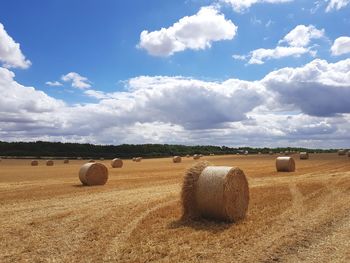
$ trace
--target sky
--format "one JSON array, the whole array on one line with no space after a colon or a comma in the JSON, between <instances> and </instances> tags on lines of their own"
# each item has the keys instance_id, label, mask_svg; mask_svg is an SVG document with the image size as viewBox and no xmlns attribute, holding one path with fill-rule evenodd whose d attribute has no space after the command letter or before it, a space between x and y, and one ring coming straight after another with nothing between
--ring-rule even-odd
<instances>
[{"instance_id":1,"label":"sky","mask_svg":"<svg viewBox=\"0 0 350 263\"><path fill-rule=\"evenodd\" d=\"M269 147L288 146L316 148L350 148L350 0L152 0L104 1L92 0L2 0L0 11L0 141L51 141L110 144L166 143L170 144Z\"/></svg>"}]
</instances>

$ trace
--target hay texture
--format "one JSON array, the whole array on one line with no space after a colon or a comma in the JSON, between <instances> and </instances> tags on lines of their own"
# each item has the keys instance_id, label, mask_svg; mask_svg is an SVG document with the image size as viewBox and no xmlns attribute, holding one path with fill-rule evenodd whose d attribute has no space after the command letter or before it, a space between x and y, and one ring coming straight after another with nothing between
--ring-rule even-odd
<instances>
[{"instance_id":1,"label":"hay texture","mask_svg":"<svg viewBox=\"0 0 350 263\"><path fill-rule=\"evenodd\" d=\"M182 159L180 156L174 156L173 158L173 162L176 163L181 163Z\"/></svg>"},{"instance_id":2,"label":"hay texture","mask_svg":"<svg viewBox=\"0 0 350 263\"><path fill-rule=\"evenodd\" d=\"M196 154L194 154L193 157L194 160L196 160L200 159L200 155Z\"/></svg>"},{"instance_id":3,"label":"hay texture","mask_svg":"<svg viewBox=\"0 0 350 263\"><path fill-rule=\"evenodd\" d=\"M54 161L52 160L47 160L46 162L46 166L53 166L54 165Z\"/></svg>"},{"instance_id":4,"label":"hay texture","mask_svg":"<svg viewBox=\"0 0 350 263\"><path fill-rule=\"evenodd\" d=\"M338 151L338 155L341 156L347 155L346 154L346 150L342 149Z\"/></svg>"},{"instance_id":5,"label":"hay texture","mask_svg":"<svg viewBox=\"0 0 350 263\"><path fill-rule=\"evenodd\" d=\"M91 186L96 185L105 185L108 179L108 170L106 166L100 163L85 163L80 169L79 174L79 178L83 185Z\"/></svg>"},{"instance_id":6,"label":"hay texture","mask_svg":"<svg viewBox=\"0 0 350 263\"><path fill-rule=\"evenodd\" d=\"M292 157L284 156L282 157L277 157L276 160L276 168L278 172L294 172L295 170L295 162L293 158Z\"/></svg>"},{"instance_id":7,"label":"hay texture","mask_svg":"<svg viewBox=\"0 0 350 263\"><path fill-rule=\"evenodd\" d=\"M69 159L64 159L64 163L67 164L69 163Z\"/></svg>"},{"instance_id":8,"label":"hay texture","mask_svg":"<svg viewBox=\"0 0 350 263\"><path fill-rule=\"evenodd\" d=\"M116 158L112 160L111 163L112 168L122 168L123 164L123 162L120 158Z\"/></svg>"},{"instance_id":9,"label":"hay texture","mask_svg":"<svg viewBox=\"0 0 350 263\"><path fill-rule=\"evenodd\" d=\"M300 151L299 156L301 160L309 159L309 155L308 152L301 152Z\"/></svg>"},{"instance_id":10,"label":"hay texture","mask_svg":"<svg viewBox=\"0 0 350 263\"><path fill-rule=\"evenodd\" d=\"M183 210L183 219L197 219L201 217L210 218L230 222L237 221L244 218L248 209L249 199L249 191L248 182L243 171L238 168L222 166L212 166L207 162L199 162L193 166L186 172L183 183L181 195Z\"/></svg>"},{"instance_id":11,"label":"hay texture","mask_svg":"<svg viewBox=\"0 0 350 263\"><path fill-rule=\"evenodd\" d=\"M32 160L31 162L31 166L38 166L39 164L37 160Z\"/></svg>"}]
</instances>

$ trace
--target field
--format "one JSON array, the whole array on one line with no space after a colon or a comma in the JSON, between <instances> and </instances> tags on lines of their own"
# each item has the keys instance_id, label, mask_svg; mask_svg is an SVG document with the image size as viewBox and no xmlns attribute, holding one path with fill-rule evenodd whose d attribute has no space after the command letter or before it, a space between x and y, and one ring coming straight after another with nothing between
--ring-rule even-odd
<instances>
[{"instance_id":1,"label":"field","mask_svg":"<svg viewBox=\"0 0 350 263\"><path fill-rule=\"evenodd\" d=\"M184 157L182 163L174 164L170 158L142 160L139 164L126 159L123 169L111 169L108 160L102 162L109 166L109 182L104 186L82 187L78 178L78 171L84 161L72 161L68 164L55 160L55 166L47 167L43 160L38 167L31 167L28 160L17 160L5 159L0 162L0 262L185 262L350 262L350 158L333 154L311 154L309 160L300 160L295 156L297 171L293 173L276 173L274 163L276 156L262 155L240 156L212 156L202 158L216 165L238 166L243 169L249 180L250 192L250 204L246 220L233 224L203 220L192 222L180 221L181 213L180 192L184 171L196 161Z\"/></svg>"}]
</instances>

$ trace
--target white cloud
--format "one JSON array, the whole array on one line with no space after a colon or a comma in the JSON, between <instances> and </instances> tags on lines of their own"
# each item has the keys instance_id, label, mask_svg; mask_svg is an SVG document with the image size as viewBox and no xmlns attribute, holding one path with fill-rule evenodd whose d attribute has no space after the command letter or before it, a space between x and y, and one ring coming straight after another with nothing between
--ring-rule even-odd
<instances>
[{"instance_id":1,"label":"white cloud","mask_svg":"<svg viewBox=\"0 0 350 263\"><path fill-rule=\"evenodd\" d=\"M272 4L283 3L291 2L294 0L221 0L219 1L230 5L231 5L234 11L242 13L243 12L250 8L252 5L262 3L268 3Z\"/></svg>"},{"instance_id":2,"label":"white cloud","mask_svg":"<svg viewBox=\"0 0 350 263\"><path fill-rule=\"evenodd\" d=\"M331 48L331 51L332 55L338 56L339 55L350 53L350 37L344 36L337 38L334 42Z\"/></svg>"},{"instance_id":3,"label":"white cloud","mask_svg":"<svg viewBox=\"0 0 350 263\"><path fill-rule=\"evenodd\" d=\"M61 77L62 81L66 82L70 82L72 83L72 87L82 89L86 89L91 87L90 82L87 78L82 76L75 72L71 72Z\"/></svg>"},{"instance_id":4,"label":"white cloud","mask_svg":"<svg viewBox=\"0 0 350 263\"><path fill-rule=\"evenodd\" d=\"M150 55L157 56L170 56L177 52L183 51L187 49L197 50L209 48L211 47L212 42L216 41L233 39L236 34L237 28L232 21L226 20L224 15L219 13L217 9L212 6L202 7L196 15L183 17L169 28L163 28L157 31L149 32L146 30L141 33L138 47L146 50Z\"/></svg>"},{"instance_id":5,"label":"white cloud","mask_svg":"<svg viewBox=\"0 0 350 263\"><path fill-rule=\"evenodd\" d=\"M264 64L266 60L273 59L278 59L286 57L299 57L304 54L308 54L315 58L317 51L308 46L313 39L318 39L324 37L324 29L319 30L312 25L306 26L302 25L298 25L286 35L283 39L278 42L280 44L286 43L288 45L284 46L279 45L272 49L268 49L262 48L251 51L248 55L233 55L234 59L242 60L249 59L248 64Z\"/></svg>"},{"instance_id":6,"label":"white cloud","mask_svg":"<svg viewBox=\"0 0 350 263\"><path fill-rule=\"evenodd\" d=\"M305 47L309 45L311 40L313 39L317 39L325 37L324 36L324 29L319 30L312 25L307 26L303 25L298 25L285 36L279 43L286 43L291 46L296 47Z\"/></svg>"},{"instance_id":7,"label":"white cloud","mask_svg":"<svg viewBox=\"0 0 350 263\"><path fill-rule=\"evenodd\" d=\"M62 86L63 84L58 81L47 81L45 84L49 86Z\"/></svg>"},{"instance_id":8,"label":"white cloud","mask_svg":"<svg viewBox=\"0 0 350 263\"><path fill-rule=\"evenodd\" d=\"M350 0L331 0L327 1L329 2L326 8L326 12L329 12L335 9L338 10L347 6L350 2Z\"/></svg>"},{"instance_id":9,"label":"white cloud","mask_svg":"<svg viewBox=\"0 0 350 263\"><path fill-rule=\"evenodd\" d=\"M284 47L278 46L274 49L263 49L263 48L255 50L250 53L250 60L247 62L250 64L263 64L265 60L272 59L277 59L290 56L298 57L301 55L309 52L309 49L302 47Z\"/></svg>"},{"instance_id":10,"label":"white cloud","mask_svg":"<svg viewBox=\"0 0 350 263\"><path fill-rule=\"evenodd\" d=\"M23 69L27 68L31 65L30 61L26 59L22 52L21 53L20 45L13 40L11 36L9 36L4 27L0 22L0 62L4 63L3 64L3 67L10 68L23 68Z\"/></svg>"},{"instance_id":11,"label":"white cloud","mask_svg":"<svg viewBox=\"0 0 350 263\"><path fill-rule=\"evenodd\" d=\"M285 68L271 72L260 81L247 81L232 79L220 82L211 82L182 77L151 76L141 76L127 80L127 89L122 92L107 93L90 89L83 92L97 99L97 103L88 103L81 105L68 105L33 88L21 85L15 81L13 72L0 68L0 91L3 95L0 99L0 140L46 140L100 143L169 143L265 146L281 146L336 147L340 145L350 147L350 137L348 133L350 118L350 59L332 63L317 59L299 68Z\"/></svg>"}]
</instances>

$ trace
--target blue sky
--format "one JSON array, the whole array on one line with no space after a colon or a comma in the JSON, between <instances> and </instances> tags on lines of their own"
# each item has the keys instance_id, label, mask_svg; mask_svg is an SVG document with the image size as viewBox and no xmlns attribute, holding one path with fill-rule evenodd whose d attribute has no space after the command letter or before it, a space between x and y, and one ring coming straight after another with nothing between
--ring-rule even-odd
<instances>
[{"instance_id":1,"label":"blue sky","mask_svg":"<svg viewBox=\"0 0 350 263\"><path fill-rule=\"evenodd\" d=\"M350 0L305 1L301 0L209 0L91 1L70 1L58 0L44 1L6 0L1 3L0 22L3 27L0 37L0 88L7 98L1 101L0 140L34 140L71 141L101 143L168 143L265 146L350 147L348 134L350 106L350 77L348 71L350 64Z\"/></svg>"}]
</instances>

